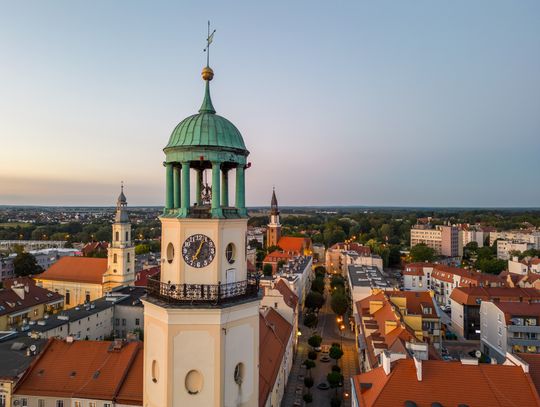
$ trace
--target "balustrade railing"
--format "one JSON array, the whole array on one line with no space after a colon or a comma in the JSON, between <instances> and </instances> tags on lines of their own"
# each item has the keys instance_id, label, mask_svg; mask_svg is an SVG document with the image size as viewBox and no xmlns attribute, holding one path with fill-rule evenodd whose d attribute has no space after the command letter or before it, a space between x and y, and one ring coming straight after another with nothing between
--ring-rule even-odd
<instances>
[{"instance_id":1,"label":"balustrade railing","mask_svg":"<svg viewBox=\"0 0 540 407\"><path fill-rule=\"evenodd\" d=\"M181 284L165 283L160 281L160 273L148 279L147 289L148 295L169 303L186 304L206 303L207 304L222 304L235 301L240 299L255 298L258 296L259 286L259 282L258 278L252 278L245 280L227 284L218 284L214 285L202 284Z\"/></svg>"}]
</instances>

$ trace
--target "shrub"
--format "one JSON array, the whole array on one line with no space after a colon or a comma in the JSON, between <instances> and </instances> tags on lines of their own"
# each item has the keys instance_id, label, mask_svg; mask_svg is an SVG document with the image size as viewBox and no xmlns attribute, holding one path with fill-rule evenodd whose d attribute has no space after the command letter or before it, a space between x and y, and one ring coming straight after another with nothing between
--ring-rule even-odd
<instances>
[{"instance_id":1,"label":"shrub","mask_svg":"<svg viewBox=\"0 0 540 407\"><path fill-rule=\"evenodd\" d=\"M316 315L313 313L309 313L304 316L304 321L303 321L305 326L310 328L314 328L317 324L318 320Z\"/></svg>"},{"instance_id":2,"label":"shrub","mask_svg":"<svg viewBox=\"0 0 540 407\"><path fill-rule=\"evenodd\" d=\"M303 398L304 402L309 403L311 403L313 400L313 398L311 394L309 393L307 393L303 395Z\"/></svg>"},{"instance_id":3,"label":"shrub","mask_svg":"<svg viewBox=\"0 0 540 407\"><path fill-rule=\"evenodd\" d=\"M322 342L322 338L320 335L314 334L308 339L308 343L311 347L315 348L320 346Z\"/></svg>"},{"instance_id":4,"label":"shrub","mask_svg":"<svg viewBox=\"0 0 540 407\"><path fill-rule=\"evenodd\" d=\"M341 368L339 366L335 365L332 366L332 371L339 373L341 372Z\"/></svg>"},{"instance_id":5,"label":"shrub","mask_svg":"<svg viewBox=\"0 0 540 407\"><path fill-rule=\"evenodd\" d=\"M308 354L308 358L311 360L316 360L317 358L317 352L315 351L309 351Z\"/></svg>"},{"instance_id":6,"label":"shrub","mask_svg":"<svg viewBox=\"0 0 540 407\"><path fill-rule=\"evenodd\" d=\"M314 379L310 377L304 377L304 385L308 388L309 388L313 387L314 383Z\"/></svg>"}]
</instances>

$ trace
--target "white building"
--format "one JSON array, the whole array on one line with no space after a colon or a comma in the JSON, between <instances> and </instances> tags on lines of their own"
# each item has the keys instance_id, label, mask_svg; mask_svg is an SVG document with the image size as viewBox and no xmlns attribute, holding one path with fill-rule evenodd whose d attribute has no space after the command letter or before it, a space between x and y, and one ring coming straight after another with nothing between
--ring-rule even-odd
<instances>
[{"instance_id":1,"label":"white building","mask_svg":"<svg viewBox=\"0 0 540 407\"><path fill-rule=\"evenodd\" d=\"M518 241L532 243L534 249L540 249L540 231L536 230L519 230L517 231L497 231L489 233L490 247L494 244L496 240L503 240Z\"/></svg>"},{"instance_id":2,"label":"white building","mask_svg":"<svg viewBox=\"0 0 540 407\"><path fill-rule=\"evenodd\" d=\"M531 249L535 249L534 243L521 240L506 240L499 239L497 242L497 259L508 260L511 258L511 252L523 252Z\"/></svg>"},{"instance_id":3,"label":"white building","mask_svg":"<svg viewBox=\"0 0 540 407\"><path fill-rule=\"evenodd\" d=\"M355 304L359 301L371 295L373 289L378 289L387 290L393 288L382 273L377 267L358 265L350 265L348 268L348 277L347 281L349 286L349 291L352 297L352 303ZM354 312L356 312L355 306L354 308Z\"/></svg>"},{"instance_id":4,"label":"white building","mask_svg":"<svg viewBox=\"0 0 540 407\"><path fill-rule=\"evenodd\" d=\"M495 359L500 363L505 361L507 353L540 353L540 303L534 303L532 304L524 302L500 302L482 301L480 308L481 330L481 342L483 352Z\"/></svg>"}]
</instances>

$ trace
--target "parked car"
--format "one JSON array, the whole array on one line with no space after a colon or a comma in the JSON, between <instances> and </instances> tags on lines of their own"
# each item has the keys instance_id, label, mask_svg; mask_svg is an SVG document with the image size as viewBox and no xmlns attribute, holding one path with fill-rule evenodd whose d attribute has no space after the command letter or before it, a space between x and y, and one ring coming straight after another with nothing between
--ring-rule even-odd
<instances>
[{"instance_id":1,"label":"parked car","mask_svg":"<svg viewBox=\"0 0 540 407\"><path fill-rule=\"evenodd\" d=\"M326 390L330 388L329 384L326 382L321 382L321 383L317 385L317 388L322 390Z\"/></svg>"}]
</instances>

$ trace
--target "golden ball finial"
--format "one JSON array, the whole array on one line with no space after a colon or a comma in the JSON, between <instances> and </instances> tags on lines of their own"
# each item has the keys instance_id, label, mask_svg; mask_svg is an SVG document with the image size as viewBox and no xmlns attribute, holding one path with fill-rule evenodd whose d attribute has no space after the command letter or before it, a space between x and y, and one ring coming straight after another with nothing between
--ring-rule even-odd
<instances>
[{"instance_id":1,"label":"golden ball finial","mask_svg":"<svg viewBox=\"0 0 540 407\"><path fill-rule=\"evenodd\" d=\"M214 73L212 69L209 67L207 66L203 68L202 72L202 76L203 80L207 81L211 81L213 79Z\"/></svg>"}]
</instances>

